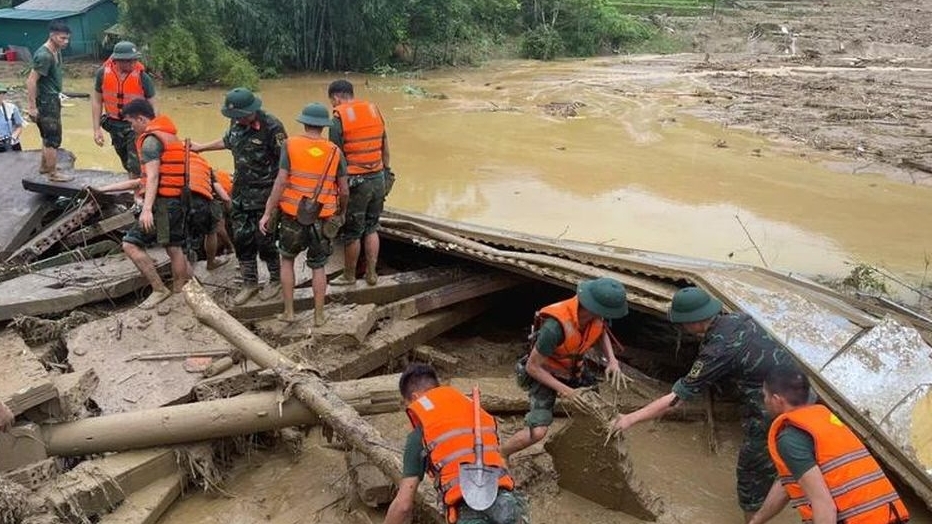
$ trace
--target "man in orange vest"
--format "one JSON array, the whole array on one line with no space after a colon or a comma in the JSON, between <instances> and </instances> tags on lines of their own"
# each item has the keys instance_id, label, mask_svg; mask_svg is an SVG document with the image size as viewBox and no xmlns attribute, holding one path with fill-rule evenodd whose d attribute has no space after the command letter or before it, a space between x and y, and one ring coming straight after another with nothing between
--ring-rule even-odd
<instances>
[{"instance_id":1,"label":"man in orange vest","mask_svg":"<svg viewBox=\"0 0 932 524\"><path fill-rule=\"evenodd\" d=\"M348 80L336 80L329 85L328 96L334 109L334 122L330 129L329 138L343 151L348 167L350 198L347 211L346 222L341 231L341 237L344 242L344 273L332 282L338 285L354 285L356 280L356 269L361 250L365 251L366 266L365 279L368 285L375 285L378 281L376 268L380 245L377 230L385 199L385 174L389 172L389 148L384 119L374 103L354 99L354 87Z\"/></svg>"},{"instance_id":2,"label":"man in orange vest","mask_svg":"<svg viewBox=\"0 0 932 524\"><path fill-rule=\"evenodd\" d=\"M94 141L99 147L104 145L104 129L110 134L112 144L121 161L122 166L132 178L138 178L140 174L139 160L136 153L135 134L121 112L123 107L133 100L142 98L151 102L156 95L155 83L139 61L140 54L133 42L121 41L116 44L110 57L95 73L95 86L91 99L92 122Z\"/></svg>"},{"instance_id":3,"label":"man in orange vest","mask_svg":"<svg viewBox=\"0 0 932 524\"><path fill-rule=\"evenodd\" d=\"M482 511L474 510L466 504L458 481L462 464L476 463L474 441L474 408L472 400L450 386L441 386L435 370L425 364L416 363L409 366L401 375L399 386L402 396L407 404L407 413L413 428L407 438L403 456L403 470L397 493L386 514L384 524L402 524L408 522L412 515L417 489L426 472L432 476L446 514L447 522L459 524L521 524L527 522L524 500L514 492L514 481L505 468L504 460L497 450L498 442L496 421L489 413L480 409L484 465L498 472L498 493L492 506Z\"/></svg>"},{"instance_id":4,"label":"man in orange vest","mask_svg":"<svg viewBox=\"0 0 932 524\"><path fill-rule=\"evenodd\" d=\"M260 232L270 234L269 223L276 208L282 212L279 227L279 251L281 255L281 276L284 311L278 318L289 323L294 320L293 298L295 283L294 259L302 250L307 249L307 265L312 268L312 285L314 297L315 326L322 326L325 321L323 309L327 283L324 265L332 252L331 241L338 227L328 226L331 220L343 215L349 195L346 173L346 164L340 149L322 136L323 129L331 124L330 113L323 104L314 103L305 107L296 120L304 126L304 134L287 138L282 151L278 173L259 224Z\"/></svg>"},{"instance_id":5,"label":"man in orange vest","mask_svg":"<svg viewBox=\"0 0 932 524\"><path fill-rule=\"evenodd\" d=\"M794 365L782 365L772 369L763 381L764 402L769 412L776 417L769 430L768 449L776 467L778 476L760 509L750 520L750 524L763 524L778 514L791 501L804 522L815 524L901 524L909 521L908 510L877 462L855 434L824 405L809 403L810 385L808 378Z\"/></svg>"},{"instance_id":6,"label":"man in orange vest","mask_svg":"<svg viewBox=\"0 0 932 524\"><path fill-rule=\"evenodd\" d=\"M529 355L518 364L518 380L529 392L530 410L525 419L527 431L522 430L512 436L501 449L505 457L528 447L544 438L553 420L553 410L557 396L573 400L581 389L594 384L596 379L585 375L584 358L589 349L598 346L607 360L606 376L617 388L622 378L620 366L614 354L607 320L623 318L628 312L625 287L619 281L609 278L601 278L579 283L577 295L569 299L543 308L537 314L540 324L532 335L534 342Z\"/></svg>"},{"instance_id":7,"label":"man in orange vest","mask_svg":"<svg viewBox=\"0 0 932 524\"><path fill-rule=\"evenodd\" d=\"M190 276L191 269L183 248L188 240L199 241L214 228L209 206L213 196L209 164L200 156L189 151L184 142L178 138L176 125L165 115L156 116L153 106L145 99L136 99L124 106L123 115L130 123L137 136L137 153L140 160L144 189L143 202L138 221L123 237L123 250L149 282L153 290L151 294L139 307L143 309L151 309L172 294L160 277L153 261L145 251L145 247L156 243L164 247L170 259L174 292L179 292Z\"/></svg>"}]
</instances>

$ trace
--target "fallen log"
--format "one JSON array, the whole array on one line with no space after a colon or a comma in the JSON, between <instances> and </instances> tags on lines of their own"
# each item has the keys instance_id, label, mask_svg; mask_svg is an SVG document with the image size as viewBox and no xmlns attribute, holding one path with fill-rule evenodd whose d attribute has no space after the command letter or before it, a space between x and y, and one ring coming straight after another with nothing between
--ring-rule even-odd
<instances>
[{"instance_id":1,"label":"fallen log","mask_svg":"<svg viewBox=\"0 0 932 524\"><path fill-rule=\"evenodd\" d=\"M401 458L381 435L347 403L338 396L322 379L302 371L298 364L277 352L213 302L195 278L184 286L185 297L198 319L213 328L238 348L252 361L263 367L275 370L285 383L293 386L294 395L312 410L346 442L367 456L372 463L397 484L402 478ZM426 507L437 508L435 491L426 484L421 484L418 497ZM445 522L445 518L436 510L428 513L432 521L440 524Z\"/></svg>"}]
</instances>

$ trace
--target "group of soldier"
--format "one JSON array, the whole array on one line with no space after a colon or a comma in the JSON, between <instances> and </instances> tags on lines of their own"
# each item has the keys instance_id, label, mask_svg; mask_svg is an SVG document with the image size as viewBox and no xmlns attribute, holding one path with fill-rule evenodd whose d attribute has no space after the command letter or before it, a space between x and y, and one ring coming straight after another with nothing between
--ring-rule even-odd
<instances>
[{"instance_id":1,"label":"group of soldier","mask_svg":"<svg viewBox=\"0 0 932 524\"><path fill-rule=\"evenodd\" d=\"M228 217L243 284L232 302L242 305L258 292L266 300L282 292L284 307L281 320L293 321L294 258L306 249L315 297L315 325L324 323L323 304L327 283L323 265L331 253L331 242L338 237L344 241L344 273L330 284L355 285L358 257L365 250L365 282L377 284L378 222L390 178L388 143L383 119L374 103L354 99L353 86L344 79L331 83L327 92L333 111L318 103L307 105L296 118L304 133L288 138L281 121L262 109L262 101L246 88L233 89L226 95L221 111L231 122L222 138L202 145L181 139L171 118L154 110L155 85L138 62L139 54L132 43L120 41L97 75L92 107L95 143L103 146L105 130L131 179L99 189L103 191L137 190L139 222L125 235L123 249L152 284L152 294L139 306L150 309L170 295L144 248L155 243L164 246L170 258L175 292L191 276L191 266L185 248L193 238L216 236L218 219ZM703 289L688 286L675 293L668 314L669 321L700 343L698 356L687 375L679 379L668 393L636 411L619 415L605 431L623 434L638 423L660 417L714 385L735 384L743 407L743 438L736 469L738 501L748 523L763 524L791 502L805 523L891 524L908 522L909 513L880 466L850 429L812 396L809 381L785 348L745 313L724 313L722 303ZM580 283L576 295L537 311L531 347L515 368L518 381L528 392L530 408L523 428L500 444L493 418L452 387L443 385L432 367L413 363L402 375L399 386L413 428L405 445L402 479L384 522L403 524L413 511L416 490L425 473L432 475L450 523L527 523L527 510L506 465L511 456L546 437L558 396L575 403L595 384L595 376L587 372L586 355L593 347L604 359L606 383L617 388L623 375L613 348L612 321L628 315L625 287L613 278L601 278ZM61 83L59 50L67 44L67 31L53 24L49 41L37 55L29 82L29 111L39 124L46 150L60 145L60 118L54 126L55 102L45 96L44 82ZM489 507L471 508L459 482L462 465L475 463L474 432L485 442L482 464L497 474L497 496ZM229 148L235 161L232 183L198 153ZM51 155L43 157L42 170L53 180L60 180ZM266 264L271 279L260 292L257 256ZM9 425L13 415L1 406L0 427Z\"/></svg>"}]
</instances>

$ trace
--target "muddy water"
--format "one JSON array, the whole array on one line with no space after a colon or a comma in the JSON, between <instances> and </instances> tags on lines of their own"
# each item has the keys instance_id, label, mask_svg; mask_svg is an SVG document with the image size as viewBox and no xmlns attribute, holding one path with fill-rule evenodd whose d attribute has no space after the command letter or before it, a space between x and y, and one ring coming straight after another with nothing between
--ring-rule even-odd
<instances>
[{"instance_id":1,"label":"muddy water","mask_svg":"<svg viewBox=\"0 0 932 524\"><path fill-rule=\"evenodd\" d=\"M607 244L758 264L762 259L748 239L750 235L771 267L809 274L842 274L848 271L845 261L865 261L919 279L925 266L924 254L932 245L932 229L916 226L932 213L932 190L889 181L875 174L832 171L828 166L846 165L834 158L686 116L683 109L702 100L692 94L703 87L701 76L679 74L675 63L648 66L618 58L545 64L518 61L498 62L480 70L431 72L414 79L351 76L361 96L378 102L389 123L394 168L401 178L388 203L397 208L508 229ZM227 125L218 110L223 90L163 89L158 97L158 108L176 118L182 133L199 141L219 137ZM299 132L293 117L308 101L324 101L326 84L335 76L310 75L263 82L261 95L267 108L284 120L290 132ZM72 100L65 109L66 147L78 153L78 167L119 168L110 148L98 149L91 141L88 101ZM575 119L552 116L539 106L554 102L582 102ZM89 91L90 81L69 80L67 90ZM406 86L415 86L446 99L410 95ZM229 168L228 153L210 153L211 161ZM26 146L38 145L34 127L25 137Z\"/></svg>"}]
</instances>

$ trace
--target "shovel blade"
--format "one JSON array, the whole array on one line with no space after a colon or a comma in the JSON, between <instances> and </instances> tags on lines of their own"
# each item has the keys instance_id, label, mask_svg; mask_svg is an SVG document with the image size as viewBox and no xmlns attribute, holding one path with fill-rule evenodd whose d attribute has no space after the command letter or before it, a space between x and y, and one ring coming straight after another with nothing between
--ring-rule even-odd
<instances>
[{"instance_id":1,"label":"shovel blade","mask_svg":"<svg viewBox=\"0 0 932 524\"><path fill-rule=\"evenodd\" d=\"M469 507L478 512L490 508L497 498L499 473L496 469L472 464L460 464L459 481L464 500Z\"/></svg>"}]
</instances>

